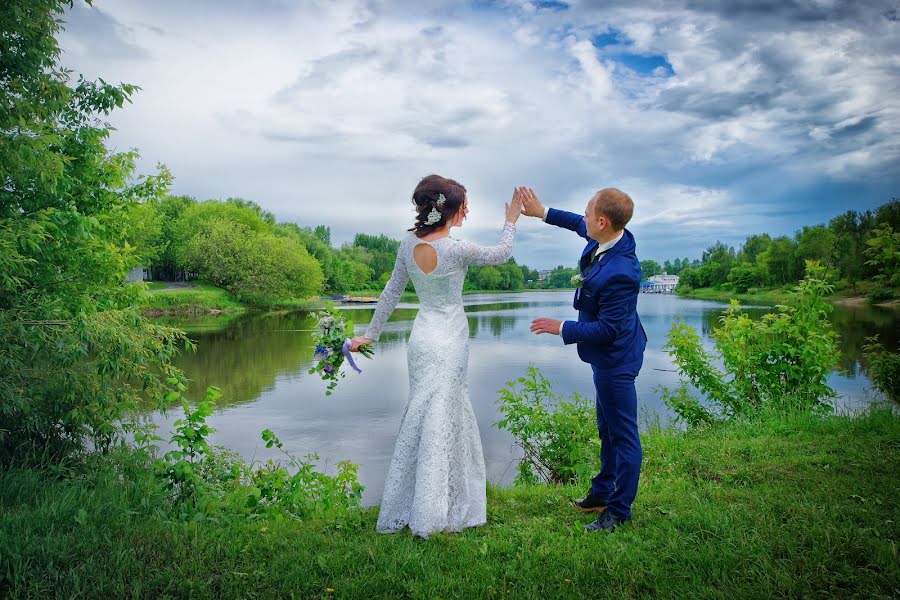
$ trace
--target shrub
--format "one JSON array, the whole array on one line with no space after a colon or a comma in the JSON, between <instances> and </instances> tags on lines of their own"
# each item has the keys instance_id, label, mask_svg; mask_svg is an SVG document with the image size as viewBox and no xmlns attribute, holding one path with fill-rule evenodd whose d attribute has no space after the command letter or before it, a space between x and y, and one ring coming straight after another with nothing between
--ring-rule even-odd
<instances>
[{"instance_id":1,"label":"shrub","mask_svg":"<svg viewBox=\"0 0 900 600\"><path fill-rule=\"evenodd\" d=\"M783 306L755 321L742 311L738 302L734 300L720 318L720 326L714 329L712 336L724 369L714 367L714 359L704 349L697 332L682 323L673 323L665 348L674 359L680 374L687 379L674 392L664 387L659 388L664 401L673 411L677 419L695 427L718 420L756 413L761 407L820 411L828 409L827 400L835 395L826 382L828 375L838 364L837 336L827 317L832 307L822 299L832 290L822 279L823 268L811 260L807 264L808 275L796 288L795 306ZM705 407L688 393L688 383L703 393L711 408Z\"/></svg>"},{"instance_id":2,"label":"shrub","mask_svg":"<svg viewBox=\"0 0 900 600\"><path fill-rule=\"evenodd\" d=\"M137 152L111 152L105 145L112 128L102 119L129 100L138 88L129 84L114 85L80 79L72 83L70 73L59 64L60 50L56 38L68 2L24 0L6 0L0 13L0 174L0 334L0 464L19 460L58 461L90 442L105 450L121 432L120 422L141 397L162 397L165 379L181 377L171 362L185 336L176 330L151 324L132 308L140 298L140 288L122 281L139 258L127 241L136 224L125 217L129 211L164 194L171 178L163 166L156 175L137 177Z\"/></svg>"},{"instance_id":3,"label":"shrub","mask_svg":"<svg viewBox=\"0 0 900 600\"><path fill-rule=\"evenodd\" d=\"M518 467L517 483L533 483L542 480L548 483L570 483L589 478L595 472L599 458L599 444L594 403L576 393L567 401L560 400L552 391L550 383L534 365L528 367L527 376L508 382L499 392L498 405L503 418L494 426L510 431L519 447L523 450L524 456Z\"/></svg>"},{"instance_id":4,"label":"shrub","mask_svg":"<svg viewBox=\"0 0 900 600\"><path fill-rule=\"evenodd\" d=\"M868 296L869 302L874 304L891 301L894 297L894 292L892 288L888 287L884 287L880 285L876 285L869 291Z\"/></svg>"},{"instance_id":5,"label":"shrub","mask_svg":"<svg viewBox=\"0 0 900 600\"><path fill-rule=\"evenodd\" d=\"M209 387L205 400L191 409L177 390L169 394L168 402L181 398L185 417L175 422L175 431L170 440L176 447L154 462L154 470L157 479L167 491L174 513L186 516L197 514L232 514L248 516L264 513L271 513L300 518L358 506L364 487L356 481L357 465L346 461L337 462L337 475L331 476L315 470L317 455L308 455L301 459L284 450L282 443L271 430L265 429L260 436L268 448L278 447L288 461L270 460L256 468L243 462L237 455L222 448L210 446L207 438L214 430L206 424L206 418L212 414L215 400L220 396L218 388ZM137 450L147 456L154 452L149 443L160 438L143 432L136 440L144 444Z\"/></svg>"}]
</instances>

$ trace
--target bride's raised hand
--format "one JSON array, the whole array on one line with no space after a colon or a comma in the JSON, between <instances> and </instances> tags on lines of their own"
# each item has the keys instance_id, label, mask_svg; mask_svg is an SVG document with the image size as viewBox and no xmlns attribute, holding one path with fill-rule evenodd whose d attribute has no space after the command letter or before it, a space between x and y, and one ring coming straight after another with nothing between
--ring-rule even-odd
<instances>
[{"instance_id":1,"label":"bride's raised hand","mask_svg":"<svg viewBox=\"0 0 900 600\"><path fill-rule=\"evenodd\" d=\"M516 223L516 222L523 211L522 201L517 196L515 190L513 196L510 202L505 204L506 221L510 223Z\"/></svg>"}]
</instances>

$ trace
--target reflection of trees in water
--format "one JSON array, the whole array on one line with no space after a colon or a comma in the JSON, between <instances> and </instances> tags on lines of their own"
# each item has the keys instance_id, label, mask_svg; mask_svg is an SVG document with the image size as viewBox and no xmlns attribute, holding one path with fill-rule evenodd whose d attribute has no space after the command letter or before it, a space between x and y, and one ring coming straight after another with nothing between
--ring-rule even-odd
<instances>
[{"instance_id":1,"label":"reflection of trees in water","mask_svg":"<svg viewBox=\"0 0 900 600\"><path fill-rule=\"evenodd\" d=\"M505 302L501 303L477 304L467 305L463 308L466 313L489 312L493 312L505 310L517 310L527 308L532 308L542 306L559 306L558 302Z\"/></svg>"},{"instance_id":2,"label":"reflection of trees in water","mask_svg":"<svg viewBox=\"0 0 900 600\"><path fill-rule=\"evenodd\" d=\"M254 400L282 374L304 373L313 363L313 349L312 330L316 323L309 313L275 313L262 315L249 315L222 332L196 332L188 335L197 345L196 353L185 352L175 361L191 381L187 395L193 402L202 399L207 386L214 385L222 389L221 405L231 405Z\"/></svg>"},{"instance_id":3,"label":"reflection of trees in water","mask_svg":"<svg viewBox=\"0 0 900 600\"><path fill-rule=\"evenodd\" d=\"M476 337L477 333L483 329L490 331L493 337L498 338L503 334L512 330L515 326L516 318L511 316L493 315L489 316L468 316L469 327L470 331L470 337Z\"/></svg>"},{"instance_id":4,"label":"reflection of trees in water","mask_svg":"<svg viewBox=\"0 0 900 600\"><path fill-rule=\"evenodd\" d=\"M846 306L836 305L830 316L832 323L839 335L839 347L841 354L839 366L851 378L866 373L867 367L866 362L862 355L865 338L878 335L879 339L888 350L896 351L898 347L898 320L900 320L900 311L879 307L870 307ZM702 333L709 338L712 334L715 327L719 327L722 311L712 310L702 313ZM744 311L753 319L757 319L768 313L777 310L773 308L749 308Z\"/></svg>"},{"instance_id":5,"label":"reflection of trees in water","mask_svg":"<svg viewBox=\"0 0 900 600\"><path fill-rule=\"evenodd\" d=\"M858 373L866 373L868 368L867 362L862 356L865 338L877 335L884 347L891 351L896 351L898 347L898 318L900 311L878 307L837 307L830 317L840 335L839 343L841 352L841 367L854 376Z\"/></svg>"}]
</instances>

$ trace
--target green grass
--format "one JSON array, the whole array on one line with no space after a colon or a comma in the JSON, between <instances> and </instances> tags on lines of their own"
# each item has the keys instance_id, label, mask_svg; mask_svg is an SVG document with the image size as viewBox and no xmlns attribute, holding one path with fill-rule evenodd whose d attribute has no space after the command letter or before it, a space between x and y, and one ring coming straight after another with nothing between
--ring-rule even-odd
<instances>
[{"instance_id":1,"label":"green grass","mask_svg":"<svg viewBox=\"0 0 900 600\"><path fill-rule=\"evenodd\" d=\"M762 288L744 293L739 293L716 287L694 289L688 292L679 292L678 295L686 298L728 302L732 299L737 299L743 304L761 304L765 305L788 304L792 298L793 285L783 287L771 288ZM845 283L826 299L832 302L838 302L853 298L865 298L876 284L870 281L859 281L855 290ZM895 297L899 291L894 290Z\"/></svg>"},{"instance_id":2,"label":"green grass","mask_svg":"<svg viewBox=\"0 0 900 600\"><path fill-rule=\"evenodd\" d=\"M767 305L786 304L791 300L792 296L790 289L776 288L761 289L754 292L742 293L714 288L697 288L685 293L680 291L677 295L687 298L715 301L728 302L732 299L737 299L743 304L762 304Z\"/></svg>"},{"instance_id":3,"label":"green grass","mask_svg":"<svg viewBox=\"0 0 900 600\"><path fill-rule=\"evenodd\" d=\"M149 291L144 293L143 300L140 307L147 314L200 314L212 311L225 311L229 312L246 310L246 306L226 290L203 282L190 282L197 287L166 291ZM158 284L155 289L159 289Z\"/></svg>"},{"instance_id":4,"label":"green grass","mask_svg":"<svg viewBox=\"0 0 900 600\"><path fill-rule=\"evenodd\" d=\"M145 293L140 307L147 316L169 315L200 315L213 312L241 312L255 307L248 306L226 290L207 283L194 281L191 288L161 291L151 291L163 289L167 284L163 282L146 282L152 290ZM311 310L323 307L327 302L316 299L293 299L281 301L264 308L287 310Z\"/></svg>"},{"instance_id":5,"label":"green grass","mask_svg":"<svg viewBox=\"0 0 900 600\"><path fill-rule=\"evenodd\" d=\"M222 520L168 521L159 510L160 494L144 477L118 482L107 468L92 463L63 479L24 469L0 471L0 597L157 597L516 598L894 598L900 594L900 507L897 490L900 467L900 417L882 410L859 418L774 417L750 423L736 423L694 434L652 429L644 439L644 468L633 521L612 534L587 534L581 527L591 518L572 511L567 501L584 490L572 487L488 488L488 525L458 534L440 534L423 541L404 533L388 536L374 533L377 508L303 522L270 518L252 522Z\"/></svg>"}]
</instances>

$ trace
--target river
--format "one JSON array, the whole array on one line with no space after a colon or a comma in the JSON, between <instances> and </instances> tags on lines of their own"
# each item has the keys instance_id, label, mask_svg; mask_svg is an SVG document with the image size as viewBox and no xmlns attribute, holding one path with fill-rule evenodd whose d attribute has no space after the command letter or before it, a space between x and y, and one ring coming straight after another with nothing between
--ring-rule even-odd
<instances>
[{"instance_id":1,"label":"river","mask_svg":"<svg viewBox=\"0 0 900 600\"><path fill-rule=\"evenodd\" d=\"M197 352L182 354L177 362L191 380L190 399L200 399L207 385L220 387L223 395L208 422L216 429L210 440L257 461L278 455L265 447L258 436L264 428L272 429L294 454L318 453L321 467L331 474L338 459L359 463L359 480L365 487L364 504L378 504L407 395L406 344L416 312L416 304L400 304L383 332L373 360L360 359L363 374L349 372L332 396L324 396L325 384L307 372L312 363L312 316L302 312L251 313L242 315L160 319L185 329L197 345ZM565 347L558 336L534 336L528 328L532 319L539 316L563 319L574 318L571 290L504 294L481 294L464 296L470 331L470 395L483 441L488 478L500 484L511 483L519 454L510 436L492 425L500 418L495 404L497 392L506 382L523 375L530 364L537 365L554 384L554 392L561 396L577 393L593 397L590 367L579 360L573 346ZM700 331L705 344L711 348L710 334L725 304L664 295L642 294L638 307L649 341L637 386L642 419L669 418L656 390L657 386L677 386L678 378L670 358L663 349L670 326L678 319ZM860 353L866 336L878 334L888 348L897 349L900 311L870 307L836 307L831 319L841 336L841 371L830 374L829 383L839 396L834 402L838 410L855 410L869 403L873 396ZM371 306L346 308L360 335L374 312ZM173 407L166 416L147 415L161 426L162 437L183 411ZM765 307L748 307L748 312L755 318L773 309Z\"/></svg>"}]
</instances>

